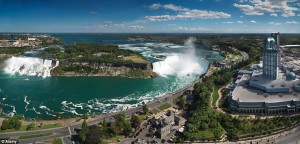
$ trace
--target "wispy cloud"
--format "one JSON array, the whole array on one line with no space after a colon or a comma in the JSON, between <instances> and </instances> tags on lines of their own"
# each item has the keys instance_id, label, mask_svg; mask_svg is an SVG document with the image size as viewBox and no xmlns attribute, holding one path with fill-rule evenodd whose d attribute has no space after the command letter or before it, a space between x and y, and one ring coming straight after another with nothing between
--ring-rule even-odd
<instances>
[{"instance_id":1,"label":"wispy cloud","mask_svg":"<svg viewBox=\"0 0 300 144\"><path fill-rule=\"evenodd\" d=\"M90 26L85 27L88 29L92 29L97 31L106 32L126 32L139 31L144 29L144 26L138 25L134 25L133 26L134 22L127 22L115 23L111 21L105 21L105 22L98 24Z\"/></svg>"},{"instance_id":2,"label":"wispy cloud","mask_svg":"<svg viewBox=\"0 0 300 144\"><path fill-rule=\"evenodd\" d=\"M99 14L99 12L94 11L92 11L88 13L92 14Z\"/></svg>"},{"instance_id":3,"label":"wispy cloud","mask_svg":"<svg viewBox=\"0 0 300 144\"><path fill-rule=\"evenodd\" d=\"M252 21L248 21L251 23L258 23L254 20L250 20Z\"/></svg>"},{"instance_id":4,"label":"wispy cloud","mask_svg":"<svg viewBox=\"0 0 300 144\"><path fill-rule=\"evenodd\" d=\"M149 6L149 9L154 10L159 9L161 6L161 4L157 3L155 4L151 4L153 5Z\"/></svg>"},{"instance_id":5,"label":"wispy cloud","mask_svg":"<svg viewBox=\"0 0 300 144\"><path fill-rule=\"evenodd\" d=\"M164 15L146 16L144 17L146 21L160 21L179 20L186 20L203 19L213 19L226 18L230 18L231 16L232 15L223 12L213 11L202 10L196 9L191 9L180 6L177 6L173 4L168 4L164 5L156 4L155 7L157 9L162 8L173 11L178 12L176 15L170 15L168 14ZM153 7L153 5L149 6L152 7ZM157 6L158 5L160 6Z\"/></svg>"},{"instance_id":6,"label":"wispy cloud","mask_svg":"<svg viewBox=\"0 0 300 144\"><path fill-rule=\"evenodd\" d=\"M236 21L236 23L242 24L244 22L242 21Z\"/></svg>"},{"instance_id":7,"label":"wispy cloud","mask_svg":"<svg viewBox=\"0 0 300 144\"><path fill-rule=\"evenodd\" d=\"M293 7L290 3L294 3L292 4L296 5L296 0L246 0L239 0L240 4L236 3L233 4L233 6L239 8L244 14L249 15L256 15L258 16L266 14L264 13L269 13L273 14L270 16L275 16L275 14L273 13L277 12L282 13L281 16L286 17L296 16L296 12L299 11L297 7Z\"/></svg>"},{"instance_id":8,"label":"wispy cloud","mask_svg":"<svg viewBox=\"0 0 300 144\"><path fill-rule=\"evenodd\" d=\"M275 13L271 13L270 16L276 17L279 16Z\"/></svg>"},{"instance_id":9,"label":"wispy cloud","mask_svg":"<svg viewBox=\"0 0 300 144\"><path fill-rule=\"evenodd\" d=\"M271 22L267 23L273 25L277 25L275 26L281 25L281 23Z\"/></svg>"},{"instance_id":10,"label":"wispy cloud","mask_svg":"<svg viewBox=\"0 0 300 144\"><path fill-rule=\"evenodd\" d=\"M223 22L221 23L228 24L233 24L234 22L229 21L227 22Z\"/></svg>"},{"instance_id":11,"label":"wispy cloud","mask_svg":"<svg viewBox=\"0 0 300 144\"><path fill-rule=\"evenodd\" d=\"M298 22L294 21L288 21L284 23L288 24L298 24Z\"/></svg>"},{"instance_id":12,"label":"wispy cloud","mask_svg":"<svg viewBox=\"0 0 300 144\"><path fill-rule=\"evenodd\" d=\"M165 4L167 5L163 5L163 8L175 11L189 11L189 9L187 8L185 8L181 6L177 6L173 4Z\"/></svg>"},{"instance_id":13,"label":"wispy cloud","mask_svg":"<svg viewBox=\"0 0 300 144\"><path fill-rule=\"evenodd\" d=\"M200 32L207 31L211 31L211 29L202 27L179 27L176 29L180 31L191 32Z\"/></svg>"},{"instance_id":14,"label":"wispy cloud","mask_svg":"<svg viewBox=\"0 0 300 144\"><path fill-rule=\"evenodd\" d=\"M144 29L144 26L130 26L130 28L135 29Z\"/></svg>"}]
</instances>

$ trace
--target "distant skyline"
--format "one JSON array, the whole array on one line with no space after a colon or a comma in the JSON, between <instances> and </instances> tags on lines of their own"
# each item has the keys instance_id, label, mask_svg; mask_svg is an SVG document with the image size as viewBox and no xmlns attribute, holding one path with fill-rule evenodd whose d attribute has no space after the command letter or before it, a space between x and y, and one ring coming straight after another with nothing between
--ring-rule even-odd
<instances>
[{"instance_id":1,"label":"distant skyline","mask_svg":"<svg viewBox=\"0 0 300 144\"><path fill-rule=\"evenodd\" d=\"M29 32L54 33L58 32L63 33L151 33L268 33L272 32L291 33L300 33L300 2L297 0L0 0L0 32Z\"/></svg>"}]
</instances>

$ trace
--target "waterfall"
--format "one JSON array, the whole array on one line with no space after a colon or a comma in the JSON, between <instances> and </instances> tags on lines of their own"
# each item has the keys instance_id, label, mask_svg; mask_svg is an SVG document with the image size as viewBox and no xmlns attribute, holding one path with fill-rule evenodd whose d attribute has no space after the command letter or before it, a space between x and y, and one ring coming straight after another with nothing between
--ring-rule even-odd
<instances>
[{"instance_id":1,"label":"waterfall","mask_svg":"<svg viewBox=\"0 0 300 144\"><path fill-rule=\"evenodd\" d=\"M17 73L21 75L38 76L42 76L43 78L51 76L50 73L50 71L54 68L58 66L59 62L60 61L56 61L56 63L54 67L52 65L52 60L44 60L39 58L27 57L11 57L11 58L5 61L5 66L4 71L9 74L15 74Z\"/></svg>"},{"instance_id":2,"label":"waterfall","mask_svg":"<svg viewBox=\"0 0 300 144\"><path fill-rule=\"evenodd\" d=\"M172 56L168 56L164 61L161 61L153 63L153 71L162 76L173 75L182 75L197 74L201 74L203 73L203 69L199 63L199 62L195 60L195 61L191 59L187 59L184 55L176 55Z\"/></svg>"},{"instance_id":3,"label":"waterfall","mask_svg":"<svg viewBox=\"0 0 300 144\"><path fill-rule=\"evenodd\" d=\"M153 63L153 71L162 76L173 75L181 75L198 74L202 74L204 70L203 69L200 64L200 60L196 57L194 43L196 39L191 37L186 42L185 40L185 45L184 45L186 49L184 53L185 54L179 54L166 57L166 59L165 60Z\"/></svg>"}]
</instances>

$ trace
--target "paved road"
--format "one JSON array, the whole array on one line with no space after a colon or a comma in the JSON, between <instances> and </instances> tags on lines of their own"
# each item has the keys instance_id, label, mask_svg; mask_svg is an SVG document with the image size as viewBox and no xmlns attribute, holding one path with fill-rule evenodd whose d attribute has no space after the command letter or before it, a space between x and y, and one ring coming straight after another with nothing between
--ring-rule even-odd
<instances>
[{"instance_id":1,"label":"paved road","mask_svg":"<svg viewBox=\"0 0 300 144\"><path fill-rule=\"evenodd\" d=\"M279 138L275 139L276 144L277 143L284 144L300 144L300 129L298 129L284 136L280 136Z\"/></svg>"}]
</instances>

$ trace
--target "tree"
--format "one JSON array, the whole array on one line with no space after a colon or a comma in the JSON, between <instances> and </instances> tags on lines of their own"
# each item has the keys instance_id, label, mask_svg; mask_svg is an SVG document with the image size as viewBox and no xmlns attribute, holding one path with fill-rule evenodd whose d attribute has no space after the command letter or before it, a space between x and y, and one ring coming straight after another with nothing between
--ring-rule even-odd
<instances>
[{"instance_id":1,"label":"tree","mask_svg":"<svg viewBox=\"0 0 300 144\"><path fill-rule=\"evenodd\" d=\"M130 123L127 119L126 121L125 114L126 113L120 113L116 115L115 116L115 120L116 128L117 128L119 132L123 132L125 135L129 135L132 131L132 128Z\"/></svg>"},{"instance_id":2,"label":"tree","mask_svg":"<svg viewBox=\"0 0 300 144\"><path fill-rule=\"evenodd\" d=\"M109 126L108 128L107 123L105 119L104 119L102 123L100 123L101 127L100 128L100 132L101 132L103 136L102 137L106 139L110 136L109 130Z\"/></svg>"},{"instance_id":3,"label":"tree","mask_svg":"<svg viewBox=\"0 0 300 144\"><path fill-rule=\"evenodd\" d=\"M5 119L2 121L1 130L5 130L8 129L9 120Z\"/></svg>"},{"instance_id":4,"label":"tree","mask_svg":"<svg viewBox=\"0 0 300 144\"><path fill-rule=\"evenodd\" d=\"M186 101L186 97L184 96L180 96L179 99L178 104L181 109L185 109L187 102Z\"/></svg>"},{"instance_id":5,"label":"tree","mask_svg":"<svg viewBox=\"0 0 300 144\"><path fill-rule=\"evenodd\" d=\"M110 129L110 133L114 135L114 136L119 135L119 130L116 125L115 122L111 122L109 128Z\"/></svg>"},{"instance_id":6,"label":"tree","mask_svg":"<svg viewBox=\"0 0 300 144\"><path fill-rule=\"evenodd\" d=\"M79 135L80 138L84 143L86 139L86 134L87 134L89 129L88 128L86 121L84 120L82 124L81 129Z\"/></svg>"},{"instance_id":7,"label":"tree","mask_svg":"<svg viewBox=\"0 0 300 144\"><path fill-rule=\"evenodd\" d=\"M147 114L149 111L149 110L146 104L144 104L142 108L143 110L143 114Z\"/></svg>"},{"instance_id":8,"label":"tree","mask_svg":"<svg viewBox=\"0 0 300 144\"><path fill-rule=\"evenodd\" d=\"M41 128L44 124L42 121L38 127L40 127Z\"/></svg>"},{"instance_id":9,"label":"tree","mask_svg":"<svg viewBox=\"0 0 300 144\"><path fill-rule=\"evenodd\" d=\"M102 136L100 132L99 127L96 125L92 125L90 126L89 127L87 135L86 133L86 138L85 143L90 144L97 144L101 143Z\"/></svg>"},{"instance_id":10,"label":"tree","mask_svg":"<svg viewBox=\"0 0 300 144\"><path fill-rule=\"evenodd\" d=\"M87 114L83 114L82 117L82 119L88 119L88 115Z\"/></svg>"},{"instance_id":11,"label":"tree","mask_svg":"<svg viewBox=\"0 0 300 144\"><path fill-rule=\"evenodd\" d=\"M131 124L132 127L136 129L140 127L140 123L141 123L137 115L132 115L130 120Z\"/></svg>"},{"instance_id":12,"label":"tree","mask_svg":"<svg viewBox=\"0 0 300 144\"><path fill-rule=\"evenodd\" d=\"M34 128L35 124L34 123L30 123L29 126L28 124L26 130L32 130L30 129Z\"/></svg>"},{"instance_id":13,"label":"tree","mask_svg":"<svg viewBox=\"0 0 300 144\"><path fill-rule=\"evenodd\" d=\"M126 120L125 122L124 120L124 124L123 131L126 136L128 136L132 133L132 129L131 124L130 122Z\"/></svg>"},{"instance_id":14,"label":"tree","mask_svg":"<svg viewBox=\"0 0 300 144\"><path fill-rule=\"evenodd\" d=\"M21 128L22 122L17 118L19 117L13 117L9 119L8 129L12 129L13 128L17 130Z\"/></svg>"},{"instance_id":15,"label":"tree","mask_svg":"<svg viewBox=\"0 0 300 144\"><path fill-rule=\"evenodd\" d=\"M154 135L154 131L151 127L148 131L148 135L149 137L153 137Z\"/></svg>"}]
</instances>

